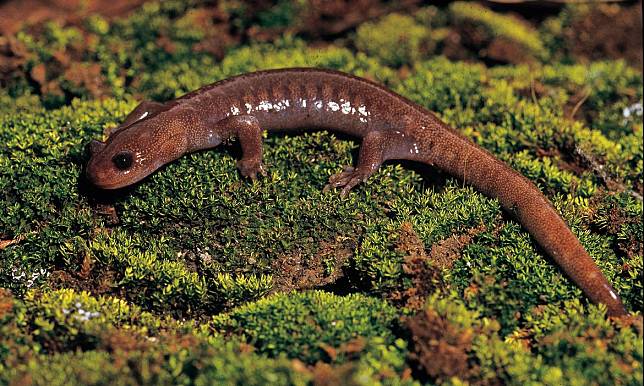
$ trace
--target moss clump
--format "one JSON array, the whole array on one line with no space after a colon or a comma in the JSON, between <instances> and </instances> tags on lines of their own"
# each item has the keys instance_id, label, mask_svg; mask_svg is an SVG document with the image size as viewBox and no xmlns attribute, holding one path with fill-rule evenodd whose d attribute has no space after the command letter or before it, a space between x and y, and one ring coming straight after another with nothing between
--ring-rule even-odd
<instances>
[{"instance_id":1,"label":"moss clump","mask_svg":"<svg viewBox=\"0 0 644 386\"><path fill-rule=\"evenodd\" d=\"M161 319L119 299L110 297L94 297L68 289L46 293L31 292L21 301L14 299L6 292L0 294L1 304L10 304L12 313L0 315L0 355L3 360L0 366L0 382L27 382L35 384L102 384L114 382L125 384L173 384L189 382L202 382L206 379L214 379L223 382L259 384L266 382L281 382L285 384L305 384L310 377L306 372L297 371L290 362L283 359L269 359L247 352L237 343L227 342L217 336L205 336L190 324L181 325L169 319Z\"/></svg>"},{"instance_id":2,"label":"moss clump","mask_svg":"<svg viewBox=\"0 0 644 386\"><path fill-rule=\"evenodd\" d=\"M154 349L118 351L114 353L106 351L92 351L58 354L47 357L37 357L10 371L7 381L19 383L24 382L36 385L93 385L118 384L168 385L185 384L233 384L256 385L276 384L287 385L307 385L313 377L310 373L296 369L290 361L283 359L268 359L228 347L223 343L214 343L192 339L170 340L157 340Z\"/></svg>"},{"instance_id":3,"label":"moss clump","mask_svg":"<svg viewBox=\"0 0 644 386\"><path fill-rule=\"evenodd\" d=\"M505 40L502 44L517 44L522 50L521 54L529 55L537 59L544 59L547 54L540 37L537 32L528 26L523 22L512 17L496 13L485 7L476 3L466 2L455 2L449 5L450 14L455 20L454 24L458 25L462 23L466 23L471 24L476 30L475 35L480 33L484 36L476 37L475 39L491 40L496 39L498 43L500 39ZM488 46L488 52L494 48Z\"/></svg>"},{"instance_id":4,"label":"moss clump","mask_svg":"<svg viewBox=\"0 0 644 386\"><path fill-rule=\"evenodd\" d=\"M413 17L394 13L383 17L380 21L372 23L364 23L357 29L355 41L356 47L369 55L380 58L384 64L396 67L406 64L415 62L422 57L426 57L431 54L435 45L431 35L430 29L418 23Z\"/></svg>"},{"instance_id":5,"label":"moss clump","mask_svg":"<svg viewBox=\"0 0 644 386\"><path fill-rule=\"evenodd\" d=\"M585 309L576 301L569 301L563 309L550 306L536 310L527 319L525 334L536 342L532 347L545 363L556 368L549 371L551 383L567 382L571 384L580 384L592 379L599 384L609 384L620 383L636 385L642 383L642 360L643 356L642 337L642 317L619 320L606 320L603 308L591 307Z\"/></svg>"},{"instance_id":6,"label":"moss clump","mask_svg":"<svg viewBox=\"0 0 644 386\"><path fill-rule=\"evenodd\" d=\"M270 45L266 44L256 44L251 46L243 47L231 52L219 63L215 63L212 58L204 57L192 58L183 62L171 63L156 71L148 71L141 75L141 80L135 91L143 92L157 100L163 100L175 98L206 84L221 79L247 72L270 68L301 67L323 67L346 71L369 77L384 83L394 83L398 81L391 69L380 64L376 59L367 57L361 54L355 55L348 50L340 47L315 48L307 47L301 40L285 38Z\"/></svg>"},{"instance_id":7,"label":"moss clump","mask_svg":"<svg viewBox=\"0 0 644 386\"><path fill-rule=\"evenodd\" d=\"M273 358L254 352L252 347L235 339L226 340L216 334L211 334L208 328L190 322L184 323L168 318L160 318L120 299L111 297L92 297L88 293L69 290L51 291L47 293L30 292L21 300L14 299L9 292L2 290L0 296L0 384L10 384L24 382L37 385L108 384L241 384L258 385L269 384L304 385L329 379L357 385L381 384L417 385L411 379L403 380L397 375L405 369L404 355L406 344L400 340L394 342L388 337L370 336L369 341L355 339L340 349L336 365L320 364L308 368L300 362L287 359L281 353ZM390 319L394 318L395 309L389 308L388 313ZM362 331L367 335L370 326L366 323ZM356 299L347 298L346 302L355 303ZM333 349L329 346L326 351L331 355ZM336 297L342 304L344 298ZM239 310L242 314L248 307Z\"/></svg>"},{"instance_id":8,"label":"moss clump","mask_svg":"<svg viewBox=\"0 0 644 386\"><path fill-rule=\"evenodd\" d=\"M240 274L235 275L219 272L205 272L201 275L193 271L182 261L178 261L169 256L170 249L163 237L158 240L148 240L146 250L139 249L143 242L138 238L133 239L124 234L115 233L110 236L98 235L89 248L87 257L93 261L92 272L110 272L109 282L103 282L103 286L118 287L119 291L125 291L126 297L135 303L144 303L151 309L179 314L192 314L235 304L261 297L271 289L271 277L266 275Z\"/></svg>"},{"instance_id":9,"label":"moss clump","mask_svg":"<svg viewBox=\"0 0 644 386\"><path fill-rule=\"evenodd\" d=\"M431 110L458 117L459 123L467 118L471 118L471 112L480 108L482 103L481 96L485 79L485 67L477 64L467 64L463 62L452 62L444 58L441 57L420 63L414 68L414 72L398 87L397 91Z\"/></svg>"},{"instance_id":10,"label":"moss clump","mask_svg":"<svg viewBox=\"0 0 644 386\"><path fill-rule=\"evenodd\" d=\"M431 296L428 300L426 309L406 322L412 334L412 358L424 370L431 380L441 384L459 384L463 382L500 383L516 385L533 384L582 384L592 377L599 384L611 384L618 382L635 385L642 382L642 332L641 319L634 320L610 321L605 318L605 310L592 306L586 310L576 301L566 302L566 312L562 314L559 307L535 308L527 318L526 327L504 341L499 333L499 325L494 320L481 316L478 311L469 309L464 305L457 294L453 293L447 297Z\"/></svg>"},{"instance_id":11,"label":"moss clump","mask_svg":"<svg viewBox=\"0 0 644 386\"><path fill-rule=\"evenodd\" d=\"M261 352L274 356L283 353L293 358L297 358L310 363L320 360L344 361L347 354L337 348L359 338L369 340L375 337L384 338L384 344L394 343L390 328L394 327L397 311L382 300L367 297L358 294L342 297L319 291L308 292L276 295L261 300L255 303L240 307L227 314L218 316L213 319L213 329L241 334Z\"/></svg>"}]
</instances>

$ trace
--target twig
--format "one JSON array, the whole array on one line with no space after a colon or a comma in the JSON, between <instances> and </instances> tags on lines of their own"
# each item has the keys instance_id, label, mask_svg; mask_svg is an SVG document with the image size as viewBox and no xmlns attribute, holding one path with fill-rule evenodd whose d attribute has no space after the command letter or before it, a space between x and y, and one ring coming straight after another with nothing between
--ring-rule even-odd
<instances>
[{"instance_id":1,"label":"twig","mask_svg":"<svg viewBox=\"0 0 644 386\"><path fill-rule=\"evenodd\" d=\"M587 87L585 94L575 105L573 109L570 114L569 119L572 120L579 109L588 98L589 97L591 93L591 89Z\"/></svg>"},{"instance_id":2,"label":"twig","mask_svg":"<svg viewBox=\"0 0 644 386\"><path fill-rule=\"evenodd\" d=\"M18 236L17 238L13 239L0 240L0 250L2 250L14 244L16 244L23 240L24 238L24 236Z\"/></svg>"}]
</instances>

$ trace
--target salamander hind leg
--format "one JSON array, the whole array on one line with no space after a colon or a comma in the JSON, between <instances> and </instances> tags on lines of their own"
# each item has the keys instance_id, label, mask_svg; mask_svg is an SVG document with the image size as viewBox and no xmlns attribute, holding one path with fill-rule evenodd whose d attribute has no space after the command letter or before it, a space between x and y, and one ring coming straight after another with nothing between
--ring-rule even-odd
<instances>
[{"instance_id":1,"label":"salamander hind leg","mask_svg":"<svg viewBox=\"0 0 644 386\"><path fill-rule=\"evenodd\" d=\"M374 131L367 134L363 139L360 149L356 167L346 166L342 172L332 175L329 180L323 191L325 192L332 188L341 188L340 196L345 197L352 188L365 181L373 174L377 171L381 164L388 159L397 158L398 149L403 143L404 135L397 131L392 132L386 131Z\"/></svg>"}]
</instances>

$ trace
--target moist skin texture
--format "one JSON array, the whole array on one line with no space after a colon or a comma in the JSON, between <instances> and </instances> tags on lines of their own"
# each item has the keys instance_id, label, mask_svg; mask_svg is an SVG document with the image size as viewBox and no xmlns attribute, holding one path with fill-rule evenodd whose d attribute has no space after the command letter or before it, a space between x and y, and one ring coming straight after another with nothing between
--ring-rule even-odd
<instances>
[{"instance_id":1,"label":"moist skin texture","mask_svg":"<svg viewBox=\"0 0 644 386\"><path fill-rule=\"evenodd\" d=\"M357 165L332 176L326 188L340 188L343 196L374 173L385 160L410 160L432 165L467 182L488 196L497 198L504 209L512 214L561 268L584 292L593 302L606 304L609 315L616 316L627 314L623 304L592 259L549 201L533 183L445 124L429 111L401 96L373 82L336 71L304 68L293 68L244 74L209 85L166 103L142 102L109 136L106 142L92 141L90 147L92 154L86 170L88 179L98 188L115 189L130 185L144 178L163 165L189 152L216 147L224 140L238 138L243 154L237 165L242 175L255 179L258 174L265 174L262 164L262 132L325 129L345 133L362 139Z\"/></svg>"}]
</instances>

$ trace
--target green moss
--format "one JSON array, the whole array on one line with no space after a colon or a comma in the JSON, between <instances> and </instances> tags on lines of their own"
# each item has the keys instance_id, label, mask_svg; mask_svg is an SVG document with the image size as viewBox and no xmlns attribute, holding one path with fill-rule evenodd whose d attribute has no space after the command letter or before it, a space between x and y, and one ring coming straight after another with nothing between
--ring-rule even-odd
<instances>
[{"instance_id":1,"label":"green moss","mask_svg":"<svg viewBox=\"0 0 644 386\"><path fill-rule=\"evenodd\" d=\"M91 351L54 355L47 359L43 358L32 359L27 363L11 370L10 378L11 382L26 382L36 385L107 385L112 384L135 385L165 385L188 384L204 385L211 384L233 384L256 385L274 384L289 385L306 385L312 377L308 374L294 369L291 363L285 359L271 360L235 350L222 345L216 346L199 342L195 347L178 348L161 342L155 352L137 351L121 352L115 354L104 351ZM114 363L114 357L118 359L120 363Z\"/></svg>"},{"instance_id":2,"label":"green moss","mask_svg":"<svg viewBox=\"0 0 644 386\"><path fill-rule=\"evenodd\" d=\"M460 350L466 355L468 364L456 375L446 379L438 374L438 383L457 384L470 380L516 385L535 384L569 385L584 384L591 378L599 384L613 384L617 382L634 385L641 382L642 344L641 320L633 322L610 322L605 317L605 310L593 306L586 310L576 301L566 302L563 315L559 306L550 306L528 314L526 328L505 340L498 334L499 327L494 320L482 316L479 312L470 310L463 305L457 294L452 293L448 298L440 298L436 295L430 296L425 313L420 316L445 326L433 338L443 345L435 352L429 352L425 358L431 364L432 355L445 355L435 359L443 363ZM458 334L463 340L456 346L451 339L456 338L451 334Z\"/></svg>"},{"instance_id":3,"label":"green moss","mask_svg":"<svg viewBox=\"0 0 644 386\"><path fill-rule=\"evenodd\" d=\"M344 361L342 356L329 358L329 351L324 350L325 346L336 347L358 338L383 337L385 343L392 343L391 329L396 319L396 310L384 301L363 296L358 294L342 297L319 291L275 295L236 309L230 313L213 318L213 327L218 330L240 334L261 351L275 357L280 353L312 363L322 359Z\"/></svg>"},{"instance_id":4,"label":"green moss","mask_svg":"<svg viewBox=\"0 0 644 386\"><path fill-rule=\"evenodd\" d=\"M485 7L476 3L466 2L454 2L448 7L453 18L458 22L468 21L481 26L486 29L491 36L498 37L502 37L521 45L537 58L545 58L546 52L540 37L537 32L525 24L510 16L506 16L492 11Z\"/></svg>"},{"instance_id":5,"label":"green moss","mask_svg":"<svg viewBox=\"0 0 644 386\"><path fill-rule=\"evenodd\" d=\"M270 359L244 351L240 345L214 336L204 337L189 325L180 326L174 322L163 321L119 299L106 297L94 298L85 293L62 290L45 294L29 293L24 300L13 305L15 312L13 319L3 319L0 328L12 334L1 335L0 347L9 349L3 355L4 363L14 363L9 367L0 366L0 382L26 382L39 385L100 384L174 384L214 382L236 384L260 384L271 383L304 385L311 376L305 371L296 369L292 363L282 358ZM34 338L30 345L31 352L20 349L19 342Z\"/></svg>"},{"instance_id":6,"label":"green moss","mask_svg":"<svg viewBox=\"0 0 644 386\"><path fill-rule=\"evenodd\" d=\"M347 49L335 47L330 47L323 49L306 47L301 40L295 40L288 37L271 45L265 44L259 44L241 48L231 52L218 65L209 57L192 58L183 62L169 64L157 71L149 71L141 75L141 82L137 90L145 93L158 100L172 99L214 81L247 72L265 69L293 67L322 67L340 70L354 73L358 75L370 77L381 82L393 83L397 81L392 70L379 64L377 60L361 55L354 55Z\"/></svg>"},{"instance_id":7,"label":"green moss","mask_svg":"<svg viewBox=\"0 0 644 386\"><path fill-rule=\"evenodd\" d=\"M355 43L357 48L371 56L380 58L384 64L396 67L406 64L413 64L422 57L426 57L432 53L435 43L432 39L430 30L417 22L410 16L393 13L384 17L380 21L372 23L364 23L357 29Z\"/></svg>"},{"instance_id":8,"label":"green moss","mask_svg":"<svg viewBox=\"0 0 644 386\"><path fill-rule=\"evenodd\" d=\"M286 359L283 354L270 358L254 352L249 346L236 340L225 340L220 336L211 334L206 326L179 322L169 318L161 319L121 299L110 297L93 297L84 292L62 290L45 293L30 292L21 300L14 299L5 291L0 292L1 311L10 313L0 315L0 383L5 384L24 382L41 385L102 384L254 384L304 385L319 377L326 377L325 372L342 374L343 381L358 385L377 384L417 384L410 380L405 381L396 375L405 368L404 355L406 344L400 340L394 342L386 336L381 338L372 336L367 345L356 341L357 347L346 349L352 360L337 361L347 363L326 369L308 369L298 362ZM385 327L373 329L365 319L361 332L368 336L370 331L386 331ZM363 298L362 311L376 299ZM396 312L389 306L387 314L390 322ZM349 297L348 303L360 302L361 297ZM356 348L364 350L356 361ZM360 316L360 308L353 315ZM376 315L374 320L383 317Z\"/></svg>"},{"instance_id":9,"label":"green moss","mask_svg":"<svg viewBox=\"0 0 644 386\"><path fill-rule=\"evenodd\" d=\"M134 334L156 334L160 326L159 321L149 313L142 312L138 307L130 305L121 299L104 297L94 298L85 292L77 293L71 290L66 289L44 293L30 292L23 298L27 305L25 317L22 321L30 331L35 340L45 348L55 351L73 351L77 346L87 349L96 348L98 337L103 333L106 326L117 328L125 325Z\"/></svg>"},{"instance_id":10,"label":"green moss","mask_svg":"<svg viewBox=\"0 0 644 386\"><path fill-rule=\"evenodd\" d=\"M610 384L619 383L636 385L642 383L642 320L611 322L604 317L604 311L594 307L584 310L577 301L570 301L563 308L547 307L541 312L528 317L527 332L538 342L534 348L538 355L543 357L544 362L557 367L558 371L553 383L564 382L571 384L580 384L592 379L599 384Z\"/></svg>"},{"instance_id":11,"label":"green moss","mask_svg":"<svg viewBox=\"0 0 644 386\"><path fill-rule=\"evenodd\" d=\"M270 8L258 14L257 17L261 26L266 28L285 27L291 26L298 23L300 14L305 10L308 4L307 0L291 1L282 0Z\"/></svg>"},{"instance_id":12,"label":"green moss","mask_svg":"<svg viewBox=\"0 0 644 386\"><path fill-rule=\"evenodd\" d=\"M460 123L471 117L472 109L480 108L482 101L480 96L485 76L485 69L482 65L453 62L441 57L421 63L414 69L414 73L403 82L396 90L403 95L433 111L439 112L443 115L448 115Z\"/></svg>"},{"instance_id":13,"label":"green moss","mask_svg":"<svg viewBox=\"0 0 644 386\"><path fill-rule=\"evenodd\" d=\"M453 234L462 234L469 230L494 221L499 214L500 209L497 203L476 193L470 188L464 188L454 181L449 181L442 192L427 191L422 194L402 195L389 203L386 218L373 221L368 225L367 232L355 257L356 268L363 274L375 291L385 293L401 288L405 280L402 264L405 257L399 250L401 223L406 222L411 223L415 231L425 245L431 245L448 237Z\"/></svg>"}]
</instances>

